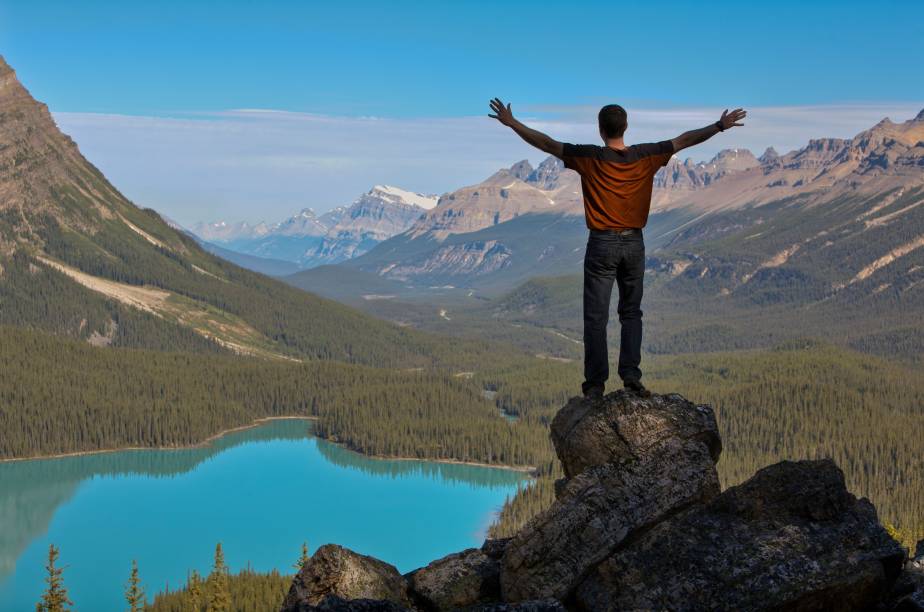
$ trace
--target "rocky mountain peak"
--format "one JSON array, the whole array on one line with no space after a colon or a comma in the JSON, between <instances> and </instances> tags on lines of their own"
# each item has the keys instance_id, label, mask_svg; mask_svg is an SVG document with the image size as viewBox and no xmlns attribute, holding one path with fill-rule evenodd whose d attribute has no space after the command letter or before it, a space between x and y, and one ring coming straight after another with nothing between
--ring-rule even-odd
<instances>
[{"instance_id":1,"label":"rocky mountain peak","mask_svg":"<svg viewBox=\"0 0 924 612\"><path fill-rule=\"evenodd\" d=\"M322 236L327 231L328 227L317 216L315 212L312 208L303 208L301 211L291 217L268 228L264 235L275 234L294 237L299 236Z\"/></svg>"},{"instance_id":2,"label":"rocky mountain peak","mask_svg":"<svg viewBox=\"0 0 924 612\"><path fill-rule=\"evenodd\" d=\"M889 117L885 117L873 126L872 126L871 130L884 129L896 125Z\"/></svg>"},{"instance_id":3,"label":"rocky mountain peak","mask_svg":"<svg viewBox=\"0 0 924 612\"><path fill-rule=\"evenodd\" d=\"M780 156L773 146L767 148L764 152L758 159L761 164L765 164L774 162L779 160Z\"/></svg>"},{"instance_id":4,"label":"rocky mountain peak","mask_svg":"<svg viewBox=\"0 0 924 612\"><path fill-rule=\"evenodd\" d=\"M564 168L562 160L551 155L539 164L539 166L528 175L525 180L543 190L553 190L559 186L559 179Z\"/></svg>"},{"instance_id":5,"label":"rocky mountain peak","mask_svg":"<svg viewBox=\"0 0 924 612\"><path fill-rule=\"evenodd\" d=\"M12 252L14 243L40 244L39 232L34 231L37 219L53 217L58 224L92 232L103 219L114 218L117 208L130 203L108 183L97 169L84 158L73 141L59 130L46 105L34 99L17 78L12 68L0 57L0 184L0 212L18 208L20 212L11 216L12 233L22 238L6 245L0 236L0 254ZM81 205L64 205L60 196L64 192L77 193Z\"/></svg>"},{"instance_id":6,"label":"rocky mountain peak","mask_svg":"<svg viewBox=\"0 0 924 612\"><path fill-rule=\"evenodd\" d=\"M436 206L439 197L409 191L394 186L379 184L360 196L345 210L334 215L326 212L325 217L340 218L329 227L319 245L305 254L314 263L334 263L359 256L380 242L407 230L425 213Z\"/></svg>"},{"instance_id":7,"label":"rocky mountain peak","mask_svg":"<svg viewBox=\"0 0 924 612\"><path fill-rule=\"evenodd\" d=\"M919 122L924 122L924 109L922 109L915 117L912 121Z\"/></svg>"},{"instance_id":8,"label":"rocky mountain peak","mask_svg":"<svg viewBox=\"0 0 924 612\"><path fill-rule=\"evenodd\" d=\"M527 178L534 170L528 160L524 159L512 165L508 170L511 175L521 180L526 180Z\"/></svg>"},{"instance_id":9,"label":"rocky mountain peak","mask_svg":"<svg viewBox=\"0 0 924 612\"><path fill-rule=\"evenodd\" d=\"M724 149L718 152L705 166L721 171L727 171L744 170L759 165L758 161L749 149Z\"/></svg>"},{"instance_id":10,"label":"rocky mountain peak","mask_svg":"<svg viewBox=\"0 0 924 612\"><path fill-rule=\"evenodd\" d=\"M370 197L395 204L401 204L428 210L434 207L438 200L438 196L431 194L424 194L412 192L404 189L389 185L380 184L375 186L357 200L354 204Z\"/></svg>"}]
</instances>

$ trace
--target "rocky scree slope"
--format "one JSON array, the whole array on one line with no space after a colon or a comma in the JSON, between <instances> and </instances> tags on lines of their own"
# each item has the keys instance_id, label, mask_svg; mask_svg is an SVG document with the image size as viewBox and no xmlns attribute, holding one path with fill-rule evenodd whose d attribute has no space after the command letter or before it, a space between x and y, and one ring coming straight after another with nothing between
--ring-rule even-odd
<instances>
[{"instance_id":1,"label":"rocky scree slope","mask_svg":"<svg viewBox=\"0 0 924 612\"><path fill-rule=\"evenodd\" d=\"M558 412L551 426L551 435L566 476L556 484L556 501L512 538L486 541L482 547L457 552L403 575L387 563L332 544L321 546L295 578L281 608L284 612L317 610L526 611L579 610L921 610L924 599L924 541L912 560L879 523L872 503L847 492L842 472L831 460L783 462L759 470L750 480L721 492L715 468L722 446L712 409L672 394L643 399L620 390L596 401L574 398Z\"/></svg>"}]
</instances>

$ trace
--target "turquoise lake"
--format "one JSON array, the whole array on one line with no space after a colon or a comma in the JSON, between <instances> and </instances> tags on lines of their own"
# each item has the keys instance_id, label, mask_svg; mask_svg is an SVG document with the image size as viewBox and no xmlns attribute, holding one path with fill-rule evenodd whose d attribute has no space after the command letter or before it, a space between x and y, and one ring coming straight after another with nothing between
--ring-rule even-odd
<instances>
[{"instance_id":1,"label":"turquoise lake","mask_svg":"<svg viewBox=\"0 0 924 612\"><path fill-rule=\"evenodd\" d=\"M502 503L525 479L524 473L487 467L420 461L371 459L312 436L310 420L274 420L222 436L207 446L174 450L131 450L69 457L0 463L0 611L33 611L43 588L49 544L59 547L64 583L77 611L123 610L123 591L134 559L138 560L139 573L150 602L168 584L172 590L184 583L190 568L207 575L219 540L232 573L249 565L256 570L290 573L305 540L312 552L323 543L337 543L384 560L406 572L452 552L479 545Z\"/></svg>"}]
</instances>

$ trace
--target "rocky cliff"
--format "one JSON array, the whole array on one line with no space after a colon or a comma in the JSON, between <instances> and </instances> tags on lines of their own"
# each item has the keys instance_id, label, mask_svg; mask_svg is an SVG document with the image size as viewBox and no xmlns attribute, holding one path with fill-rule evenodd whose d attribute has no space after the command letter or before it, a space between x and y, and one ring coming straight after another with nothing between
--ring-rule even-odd
<instances>
[{"instance_id":1,"label":"rocky cliff","mask_svg":"<svg viewBox=\"0 0 924 612\"><path fill-rule=\"evenodd\" d=\"M556 501L510 539L486 541L483 546L454 553L404 575L388 564L335 545L323 545L297 575L282 606L283 612L318 610L522 611L693 610L876 610L919 611L924 609L924 541L912 559L878 522L875 507L866 499L858 499L847 490L841 470L830 460L783 462L762 469L746 482L721 492L715 467L722 446L712 408L694 404L677 395L655 395L645 400L619 390L596 402L576 397L558 412L551 426L551 436L566 476L556 484Z\"/></svg>"}]
</instances>

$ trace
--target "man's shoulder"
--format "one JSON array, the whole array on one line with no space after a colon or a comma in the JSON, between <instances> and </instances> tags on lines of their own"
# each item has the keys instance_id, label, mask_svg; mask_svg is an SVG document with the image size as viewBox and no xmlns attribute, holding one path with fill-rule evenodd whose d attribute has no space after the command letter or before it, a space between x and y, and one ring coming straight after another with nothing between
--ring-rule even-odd
<instances>
[{"instance_id":1,"label":"man's shoulder","mask_svg":"<svg viewBox=\"0 0 924 612\"><path fill-rule=\"evenodd\" d=\"M562 157L577 158L581 157L623 163L635 162L647 157L673 154L673 143L669 140L664 141L641 143L630 145L623 149L615 149L610 147L593 144L582 144L562 143Z\"/></svg>"},{"instance_id":2,"label":"man's shoulder","mask_svg":"<svg viewBox=\"0 0 924 612\"><path fill-rule=\"evenodd\" d=\"M632 145L629 147L637 157L641 158L656 155L674 154L673 143L671 140L664 140L664 141L641 143Z\"/></svg>"},{"instance_id":3,"label":"man's shoulder","mask_svg":"<svg viewBox=\"0 0 924 612\"><path fill-rule=\"evenodd\" d=\"M584 144L562 143L562 157L598 157L602 146L591 144Z\"/></svg>"}]
</instances>

